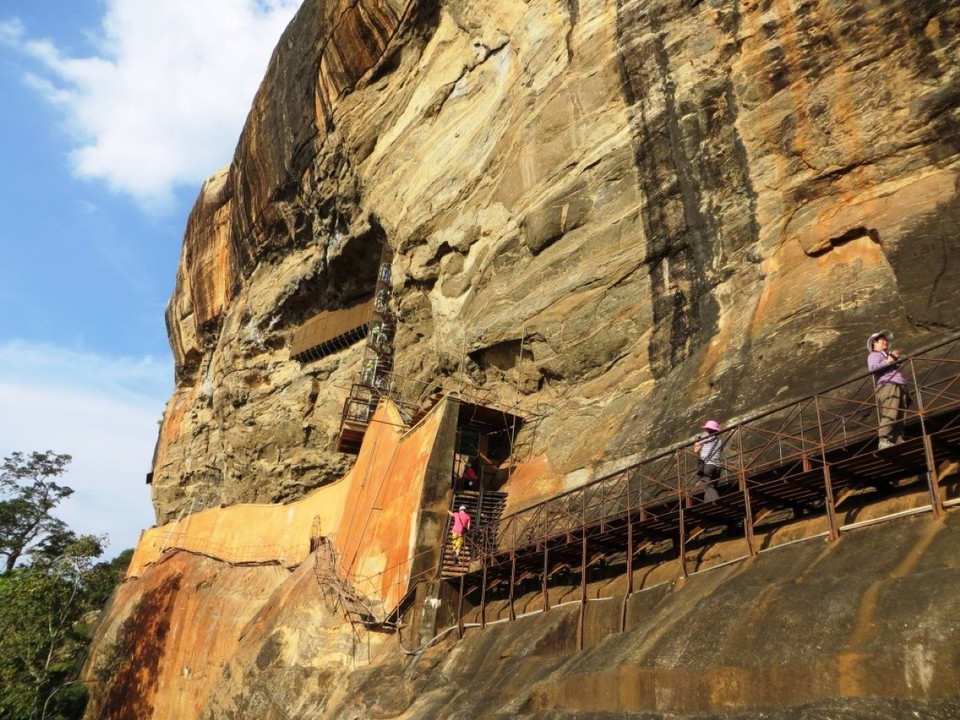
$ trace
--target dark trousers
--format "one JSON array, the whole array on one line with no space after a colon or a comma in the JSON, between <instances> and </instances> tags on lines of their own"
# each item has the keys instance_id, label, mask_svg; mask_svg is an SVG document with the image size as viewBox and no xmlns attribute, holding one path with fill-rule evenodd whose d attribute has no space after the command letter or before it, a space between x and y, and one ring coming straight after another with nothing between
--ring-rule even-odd
<instances>
[{"instance_id":1,"label":"dark trousers","mask_svg":"<svg viewBox=\"0 0 960 720\"><path fill-rule=\"evenodd\" d=\"M876 398L879 415L879 437L895 443L903 440L904 430L904 420L905 412L910 403L909 394L904 385L893 383L885 383L876 389Z\"/></svg>"},{"instance_id":2,"label":"dark trousers","mask_svg":"<svg viewBox=\"0 0 960 720\"><path fill-rule=\"evenodd\" d=\"M719 494L713 486L714 481L720 477L721 473L721 467L714 464L705 464L698 468L698 485L704 488L704 502L712 502L719 498Z\"/></svg>"}]
</instances>

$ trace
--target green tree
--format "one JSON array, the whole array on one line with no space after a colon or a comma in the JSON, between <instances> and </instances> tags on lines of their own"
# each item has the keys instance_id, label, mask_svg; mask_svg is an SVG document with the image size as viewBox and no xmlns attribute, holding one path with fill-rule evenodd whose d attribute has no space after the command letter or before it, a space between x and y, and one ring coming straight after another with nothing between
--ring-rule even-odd
<instances>
[{"instance_id":1,"label":"green tree","mask_svg":"<svg viewBox=\"0 0 960 720\"><path fill-rule=\"evenodd\" d=\"M104 606L112 595L116 587L124 580L134 552L132 548L123 551L111 560L97 563L87 576L85 583L88 603L93 607L100 608Z\"/></svg>"},{"instance_id":2,"label":"green tree","mask_svg":"<svg viewBox=\"0 0 960 720\"><path fill-rule=\"evenodd\" d=\"M0 464L0 720L80 720L86 704L86 688L77 680L89 645L91 611L100 609L122 579L133 551L126 551L110 562L98 562L106 538L89 535L79 537L62 521L50 514L74 490L57 482L71 461L71 456L49 452L13 453Z\"/></svg>"},{"instance_id":3,"label":"green tree","mask_svg":"<svg viewBox=\"0 0 960 720\"><path fill-rule=\"evenodd\" d=\"M89 638L81 619L90 607L87 597L87 581L96 566L95 560L102 552L103 538L87 535L70 544L55 558L43 555L27 565L17 567L0 577L0 717L12 720L72 719L81 717L85 703L85 689L75 680L84 659Z\"/></svg>"},{"instance_id":4,"label":"green tree","mask_svg":"<svg viewBox=\"0 0 960 720\"><path fill-rule=\"evenodd\" d=\"M63 521L51 515L51 511L64 499L73 494L73 489L54 481L63 474L72 458L68 455L47 451L26 454L17 452L5 458L0 469L0 554L3 558L3 573L10 573L19 561L36 555L59 556L76 538Z\"/></svg>"}]
</instances>

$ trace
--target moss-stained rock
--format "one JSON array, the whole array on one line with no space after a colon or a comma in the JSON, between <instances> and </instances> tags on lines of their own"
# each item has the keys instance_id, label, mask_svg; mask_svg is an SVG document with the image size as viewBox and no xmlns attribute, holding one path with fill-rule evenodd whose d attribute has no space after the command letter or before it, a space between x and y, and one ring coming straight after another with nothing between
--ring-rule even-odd
<instances>
[{"instance_id":1,"label":"moss-stained rock","mask_svg":"<svg viewBox=\"0 0 960 720\"><path fill-rule=\"evenodd\" d=\"M231 163L205 183L188 223L167 321L178 381L162 422L153 468L153 498L159 522L222 504L288 501L344 475L353 458L335 452L343 402L361 367L361 345L307 363L290 359L292 333L317 313L351 306L372 296L383 243L394 251L395 368L411 388L447 383L541 419L524 439L538 471L519 472L510 496L527 504L689 436L707 415L726 423L863 372L865 337L890 328L907 351L960 328L960 252L960 4L932 0L306 0L276 49ZM212 561L170 558L121 593L98 652L114 647L116 682L92 704L91 717L449 717L454 706L475 717L619 717L618 712L698 714L778 711L783 720L837 712L849 717L949 717L948 696L957 696L956 520L939 525L916 520L826 548L804 545L632 599L629 632L609 635L618 611L589 605L586 652L571 652L569 608L439 645L410 661L387 647L370 668L348 674L344 628L329 629L300 570L289 578L261 577L266 569L222 569L260 597L231 607L239 625L209 625L225 636L202 680L176 647ZM158 640L138 648L120 621Z\"/></svg>"}]
</instances>

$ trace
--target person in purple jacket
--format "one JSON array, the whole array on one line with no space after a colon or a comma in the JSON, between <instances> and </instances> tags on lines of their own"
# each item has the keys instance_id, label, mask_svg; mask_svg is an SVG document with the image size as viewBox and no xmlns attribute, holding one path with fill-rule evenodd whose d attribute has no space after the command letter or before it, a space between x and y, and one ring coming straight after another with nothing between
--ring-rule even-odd
<instances>
[{"instance_id":1,"label":"person in purple jacket","mask_svg":"<svg viewBox=\"0 0 960 720\"><path fill-rule=\"evenodd\" d=\"M867 345L869 352L867 360L868 369L873 373L876 391L875 395L879 413L879 442L878 449L884 449L904 441L904 418L906 410L912 402L905 379L899 369L900 351L890 349L894 336L888 331L881 331L870 335Z\"/></svg>"}]
</instances>

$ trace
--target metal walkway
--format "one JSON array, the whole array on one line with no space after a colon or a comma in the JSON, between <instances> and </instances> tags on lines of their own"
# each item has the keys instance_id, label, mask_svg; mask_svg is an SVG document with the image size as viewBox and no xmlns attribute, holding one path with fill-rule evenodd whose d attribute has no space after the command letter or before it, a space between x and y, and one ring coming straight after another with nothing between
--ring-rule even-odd
<instances>
[{"instance_id":1,"label":"metal walkway","mask_svg":"<svg viewBox=\"0 0 960 720\"><path fill-rule=\"evenodd\" d=\"M878 451L878 412L872 375L868 373L824 391L764 413L722 431L725 469L716 486L721 497L711 503L703 500L703 487L696 484L697 457L692 441L503 518L492 543L479 543L474 560L459 578L460 610L466 600L483 610L489 592L499 586L507 591L512 619L515 589L523 580L536 579L541 583L546 610L547 582L562 570L579 571L582 589L590 566L623 557L629 595L633 590L634 559L645 550L678 552L683 575L687 574L687 543L701 535L720 532L744 536L750 555L758 553L754 530L801 516L825 515L829 538L839 537L838 507L855 496L868 501L907 485L922 488L930 502L921 509L938 517L960 499L946 497L940 474L953 471L960 460L960 338L959 334L907 357L901 367L912 384L913 404L905 413L906 442Z\"/></svg>"}]
</instances>

